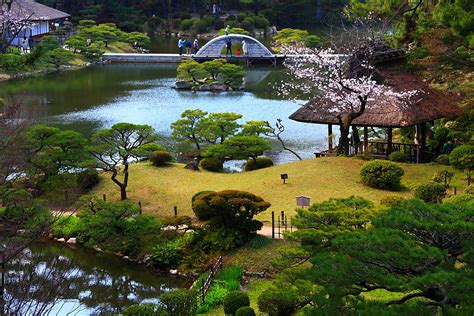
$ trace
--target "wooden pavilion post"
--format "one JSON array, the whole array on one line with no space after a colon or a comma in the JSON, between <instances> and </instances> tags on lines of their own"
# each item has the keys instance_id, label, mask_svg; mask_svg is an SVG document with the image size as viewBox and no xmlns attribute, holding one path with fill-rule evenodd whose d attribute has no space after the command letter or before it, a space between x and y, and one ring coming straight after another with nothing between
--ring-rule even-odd
<instances>
[{"instance_id":1,"label":"wooden pavilion post","mask_svg":"<svg viewBox=\"0 0 474 316\"><path fill-rule=\"evenodd\" d=\"M364 154L368 155L368 127L366 126L364 126L363 130L364 136L363 145L364 149L363 147Z\"/></svg>"},{"instance_id":2,"label":"wooden pavilion post","mask_svg":"<svg viewBox=\"0 0 474 316\"><path fill-rule=\"evenodd\" d=\"M423 155L425 150L426 144L426 124L424 123L420 123L415 126L416 143L419 145L417 149L417 163L423 162L425 160L424 159Z\"/></svg>"},{"instance_id":3,"label":"wooden pavilion post","mask_svg":"<svg viewBox=\"0 0 474 316\"><path fill-rule=\"evenodd\" d=\"M331 154L333 151L333 141L332 136L333 132L332 128L332 124L328 124L328 149Z\"/></svg>"},{"instance_id":4,"label":"wooden pavilion post","mask_svg":"<svg viewBox=\"0 0 474 316\"><path fill-rule=\"evenodd\" d=\"M393 145L393 138L392 127L388 127L387 132L387 143L386 156L388 157L392 151Z\"/></svg>"}]
</instances>

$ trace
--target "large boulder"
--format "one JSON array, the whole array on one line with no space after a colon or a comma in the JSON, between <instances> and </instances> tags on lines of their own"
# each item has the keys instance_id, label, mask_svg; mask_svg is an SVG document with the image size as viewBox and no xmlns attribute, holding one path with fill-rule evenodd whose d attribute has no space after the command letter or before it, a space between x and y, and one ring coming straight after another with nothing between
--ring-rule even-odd
<instances>
[{"instance_id":1,"label":"large boulder","mask_svg":"<svg viewBox=\"0 0 474 316\"><path fill-rule=\"evenodd\" d=\"M199 89L201 91L210 91L211 89L210 90L210 85L208 84L202 84Z\"/></svg>"},{"instance_id":2,"label":"large boulder","mask_svg":"<svg viewBox=\"0 0 474 316\"><path fill-rule=\"evenodd\" d=\"M184 81L176 81L175 86L176 89L183 90L188 90L192 88L192 84L190 82Z\"/></svg>"},{"instance_id":3,"label":"large boulder","mask_svg":"<svg viewBox=\"0 0 474 316\"><path fill-rule=\"evenodd\" d=\"M212 83L214 84L210 84L210 87L209 85L211 91L215 91L219 92L222 91L226 91L228 88L226 84L216 83Z\"/></svg>"}]
</instances>

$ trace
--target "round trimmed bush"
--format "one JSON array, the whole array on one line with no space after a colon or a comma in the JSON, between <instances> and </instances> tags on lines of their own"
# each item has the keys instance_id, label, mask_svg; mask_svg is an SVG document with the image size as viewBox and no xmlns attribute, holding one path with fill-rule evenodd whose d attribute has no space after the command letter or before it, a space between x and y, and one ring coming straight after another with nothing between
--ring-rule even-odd
<instances>
[{"instance_id":1,"label":"round trimmed bush","mask_svg":"<svg viewBox=\"0 0 474 316\"><path fill-rule=\"evenodd\" d=\"M202 33L206 32L207 28L208 25L207 25L206 21L202 20L198 20L194 22L193 28L195 32L199 34Z\"/></svg>"},{"instance_id":2,"label":"round trimmed bush","mask_svg":"<svg viewBox=\"0 0 474 316\"><path fill-rule=\"evenodd\" d=\"M185 19L181 21L180 25L180 29L184 31L186 31L190 29L193 25L194 21L191 19Z\"/></svg>"},{"instance_id":3,"label":"round trimmed bush","mask_svg":"<svg viewBox=\"0 0 474 316\"><path fill-rule=\"evenodd\" d=\"M389 161L375 160L367 163L362 166L360 170L360 173L363 183L369 186L377 188L384 189L395 190L400 188L400 184L402 176L404 175L404 171L401 167L394 163Z\"/></svg>"},{"instance_id":4,"label":"round trimmed bush","mask_svg":"<svg viewBox=\"0 0 474 316\"><path fill-rule=\"evenodd\" d=\"M162 166L167 164L173 161L173 158L170 153L167 153L169 152L158 150L160 151L155 151L149 155L149 159L151 163L155 166Z\"/></svg>"},{"instance_id":5,"label":"round trimmed bush","mask_svg":"<svg viewBox=\"0 0 474 316\"><path fill-rule=\"evenodd\" d=\"M449 156L448 154L443 154L439 155L436 159L436 161L438 164L445 165L450 165Z\"/></svg>"},{"instance_id":6,"label":"round trimmed bush","mask_svg":"<svg viewBox=\"0 0 474 316\"><path fill-rule=\"evenodd\" d=\"M408 158L406 154L402 152L396 151L394 152L393 152L389 155L389 159L390 161L399 162L407 162Z\"/></svg>"},{"instance_id":7,"label":"round trimmed bush","mask_svg":"<svg viewBox=\"0 0 474 316\"><path fill-rule=\"evenodd\" d=\"M169 314L161 307L160 306L149 303L144 303L146 304L137 304L131 305L127 307L123 310L123 315L126 316L168 316Z\"/></svg>"},{"instance_id":8,"label":"round trimmed bush","mask_svg":"<svg viewBox=\"0 0 474 316\"><path fill-rule=\"evenodd\" d=\"M247 294L241 291L233 291L228 294L227 295L224 300L224 310L225 314L227 314L234 315L237 311L239 308L244 307L250 306L250 302L249 298Z\"/></svg>"},{"instance_id":9,"label":"round trimmed bush","mask_svg":"<svg viewBox=\"0 0 474 316\"><path fill-rule=\"evenodd\" d=\"M237 310L235 316L256 316L256 314L252 307L246 306L246 307L242 307Z\"/></svg>"},{"instance_id":10,"label":"round trimmed bush","mask_svg":"<svg viewBox=\"0 0 474 316\"><path fill-rule=\"evenodd\" d=\"M449 157L450 164L460 169L465 169L469 170L474 169L474 145L469 144L465 144L455 148L450 154Z\"/></svg>"},{"instance_id":11,"label":"round trimmed bush","mask_svg":"<svg viewBox=\"0 0 474 316\"><path fill-rule=\"evenodd\" d=\"M193 202L201 196L208 193L212 193L216 191L206 190L202 190L204 191L200 191L196 193L192 196L192 202Z\"/></svg>"},{"instance_id":12,"label":"round trimmed bush","mask_svg":"<svg viewBox=\"0 0 474 316\"><path fill-rule=\"evenodd\" d=\"M254 170L261 169L273 166L274 164L272 160L272 159L265 157L258 157L256 160L256 166L253 159L249 159L245 165L244 171L250 171Z\"/></svg>"},{"instance_id":13,"label":"round trimmed bush","mask_svg":"<svg viewBox=\"0 0 474 316\"><path fill-rule=\"evenodd\" d=\"M201 160L200 164L203 169L214 172L218 172L223 170L223 162L220 160L216 158L205 158Z\"/></svg>"},{"instance_id":14,"label":"round trimmed bush","mask_svg":"<svg viewBox=\"0 0 474 316\"><path fill-rule=\"evenodd\" d=\"M415 190L415 197L421 199L426 202L430 203L434 203L439 202L445 197L446 193L446 189L444 185L439 183L433 183L427 183L419 185Z\"/></svg>"}]
</instances>

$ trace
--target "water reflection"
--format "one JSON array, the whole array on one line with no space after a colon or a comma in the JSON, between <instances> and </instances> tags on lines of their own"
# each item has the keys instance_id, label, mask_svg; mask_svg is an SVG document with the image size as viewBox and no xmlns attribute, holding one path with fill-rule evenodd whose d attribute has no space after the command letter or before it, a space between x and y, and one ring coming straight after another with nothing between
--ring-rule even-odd
<instances>
[{"instance_id":1,"label":"water reflection","mask_svg":"<svg viewBox=\"0 0 474 316\"><path fill-rule=\"evenodd\" d=\"M130 263L111 255L99 254L89 249L79 248L73 249L63 244L42 243L33 245L7 266L6 291L6 310L19 315L51 315L64 314L75 315L108 314L118 313L126 306L142 302L156 302L159 295L171 289L189 286L189 280L154 273L135 263Z\"/></svg>"},{"instance_id":2,"label":"water reflection","mask_svg":"<svg viewBox=\"0 0 474 316\"><path fill-rule=\"evenodd\" d=\"M223 93L179 91L172 89L176 74L176 65L110 65L51 75L41 78L36 78L0 84L0 96L15 102L21 102L25 108L42 122L60 125L80 131L88 135L101 128L105 128L122 121L151 125L161 134L167 137L171 133L170 124L176 120L184 110L199 108L209 112L236 112L243 115L242 123L247 120L267 120L274 123L278 118L282 118L286 128L283 138L305 158L311 157L314 151L322 149L326 136L325 126L290 121L287 117L301 105L278 97L278 82L285 79L285 73L279 68L249 68L247 78L247 91ZM295 159L277 147L270 154L277 164Z\"/></svg>"}]
</instances>

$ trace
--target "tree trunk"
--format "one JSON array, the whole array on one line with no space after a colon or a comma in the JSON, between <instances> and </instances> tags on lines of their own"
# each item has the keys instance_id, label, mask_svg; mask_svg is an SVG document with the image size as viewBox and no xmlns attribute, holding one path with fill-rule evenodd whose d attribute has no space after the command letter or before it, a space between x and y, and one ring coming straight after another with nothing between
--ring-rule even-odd
<instances>
[{"instance_id":1,"label":"tree trunk","mask_svg":"<svg viewBox=\"0 0 474 316\"><path fill-rule=\"evenodd\" d=\"M340 134L339 141L337 149L337 153L342 155L346 155L346 156L350 154L350 141L349 137L350 133L350 123L353 121L348 118L346 119L340 119Z\"/></svg>"},{"instance_id":2,"label":"tree trunk","mask_svg":"<svg viewBox=\"0 0 474 316\"><path fill-rule=\"evenodd\" d=\"M122 184L120 187L121 195L121 199L122 201L127 199L127 197L126 186Z\"/></svg>"}]
</instances>

